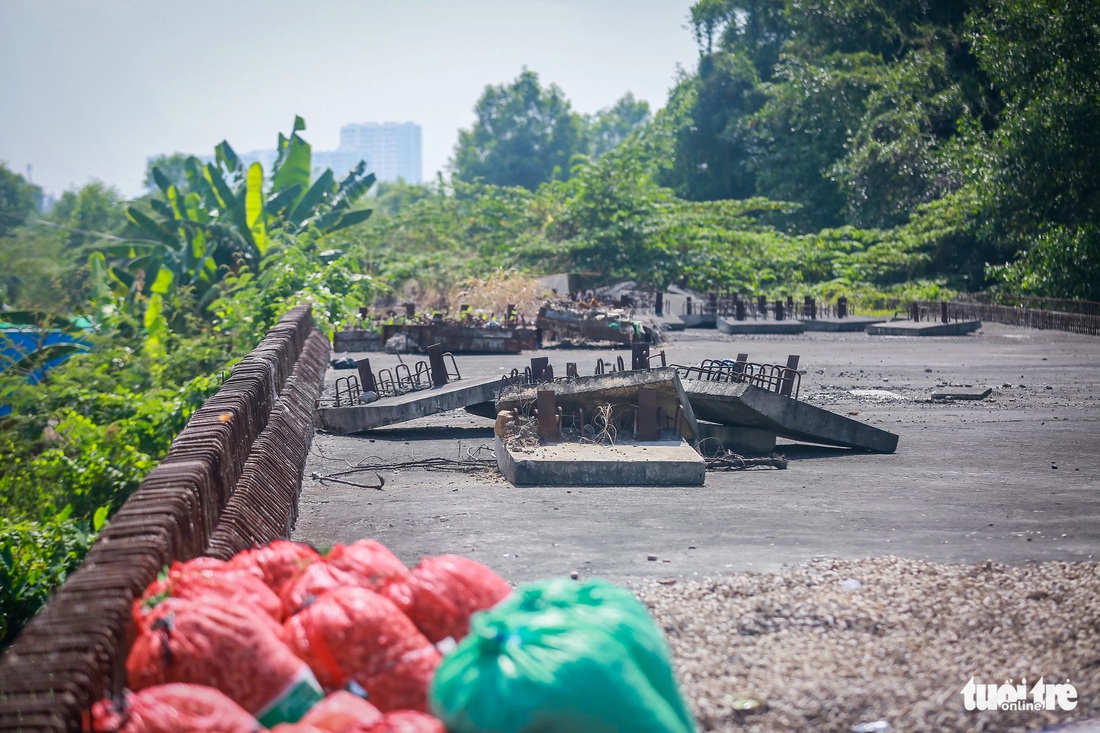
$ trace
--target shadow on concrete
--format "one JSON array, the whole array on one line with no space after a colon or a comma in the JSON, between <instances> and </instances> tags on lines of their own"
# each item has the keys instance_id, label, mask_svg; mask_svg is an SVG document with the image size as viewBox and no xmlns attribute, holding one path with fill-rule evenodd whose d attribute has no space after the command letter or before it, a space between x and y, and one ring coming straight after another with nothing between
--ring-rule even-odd
<instances>
[{"instance_id":1,"label":"shadow on concrete","mask_svg":"<svg viewBox=\"0 0 1100 733\"><path fill-rule=\"evenodd\" d=\"M455 427L451 426L377 429L372 431L357 434L358 437L373 438L383 440L419 441L447 440L452 439L475 440L480 439L491 440L494 436L494 427L492 423L488 423L485 427Z\"/></svg>"},{"instance_id":2,"label":"shadow on concrete","mask_svg":"<svg viewBox=\"0 0 1100 733\"><path fill-rule=\"evenodd\" d=\"M877 455L872 451L857 449L805 444L782 444L776 446L774 453L781 455L791 461L862 455Z\"/></svg>"}]
</instances>

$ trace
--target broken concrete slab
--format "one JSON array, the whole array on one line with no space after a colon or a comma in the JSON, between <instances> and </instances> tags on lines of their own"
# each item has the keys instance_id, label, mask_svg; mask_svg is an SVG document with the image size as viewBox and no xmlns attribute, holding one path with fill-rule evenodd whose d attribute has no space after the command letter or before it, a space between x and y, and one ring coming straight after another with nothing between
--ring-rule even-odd
<instances>
[{"instance_id":1,"label":"broken concrete slab","mask_svg":"<svg viewBox=\"0 0 1100 733\"><path fill-rule=\"evenodd\" d=\"M934 322L895 321L894 322L874 324L867 326L866 330L869 335L906 336L955 336L966 335L982 328L982 323L978 321L963 321L950 323Z\"/></svg>"},{"instance_id":2,"label":"broken concrete slab","mask_svg":"<svg viewBox=\"0 0 1100 733\"><path fill-rule=\"evenodd\" d=\"M767 453L775 451L777 436L774 431L735 425L728 425L699 421L700 437L697 445L704 450L704 441L709 441L715 443L722 448L737 453ZM711 450L709 442L705 447L705 452L710 456Z\"/></svg>"},{"instance_id":3,"label":"broken concrete slab","mask_svg":"<svg viewBox=\"0 0 1100 733\"><path fill-rule=\"evenodd\" d=\"M729 317L717 317L717 329L723 333L734 335L765 334L789 334L796 335L802 333L807 329L802 321L789 320L778 321L772 320L749 320L739 321Z\"/></svg>"},{"instance_id":4,"label":"broken concrete slab","mask_svg":"<svg viewBox=\"0 0 1100 733\"><path fill-rule=\"evenodd\" d=\"M493 376L476 379L462 379L437 387L413 391L400 395L383 398L367 404L338 407L320 406L315 413L318 428L334 434L353 434L438 413L492 401L501 385L501 378Z\"/></svg>"},{"instance_id":5,"label":"broken concrete slab","mask_svg":"<svg viewBox=\"0 0 1100 733\"><path fill-rule=\"evenodd\" d=\"M819 332L854 332L865 331L868 326L888 322L890 318L862 316L848 316L844 318L829 318L807 319L801 320L806 331Z\"/></svg>"},{"instance_id":6,"label":"broken concrete slab","mask_svg":"<svg viewBox=\"0 0 1100 733\"><path fill-rule=\"evenodd\" d=\"M638 392L645 387L655 389L660 428L675 429L679 419L680 435L693 442L699 431L695 416L676 369L672 367L661 367L648 370L622 371L533 385L522 384L503 388L497 400L497 410L520 411L523 407L534 403L540 390L550 390L554 392L557 405L565 412L578 413L582 411L587 416L594 416L601 407L621 405L633 410L638 403Z\"/></svg>"},{"instance_id":7,"label":"broken concrete slab","mask_svg":"<svg viewBox=\"0 0 1100 733\"><path fill-rule=\"evenodd\" d=\"M888 453L896 451L898 439L897 435L836 414L810 404L772 392L750 384L699 380L684 380L683 385L697 418L723 424L747 427L773 432L780 436L795 440Z\"/></svg>"},{"instance_id":8,"label":"broken concrete slab","mask_svg":"<svg viewBox=\"0 0 1100 733\"><path fill-rule=\"evenodd\" d=\"M497 438L495 443L499 470L515 486L703 486L705 478L705 461L691 446L681 439L638 442L618 442L612 445L572 442L520 447Z\"/></svg>"},{"instance_id":9,"label":"broken concrete slab","mask_svg":"<svg viewBox=\"0 0 1100 733\"><path fill-rule=\"evenodd\" d=\"M993 388L979 389L960 389L951 389L937 390L931 394L931 399L939 401L968 400L978 401L988 398L993 392Z\"/></svg>"}]
</instances>

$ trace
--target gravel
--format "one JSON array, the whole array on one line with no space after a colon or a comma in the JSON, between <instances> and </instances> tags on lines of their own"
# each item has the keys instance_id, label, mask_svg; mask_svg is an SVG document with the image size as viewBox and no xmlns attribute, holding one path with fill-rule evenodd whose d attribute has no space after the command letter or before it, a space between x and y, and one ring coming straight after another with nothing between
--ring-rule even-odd
<instances>
[{"instance_id":1,"label":"gravel","mask_svg":"<svg viewBox=\"0 0 1100 733\"><path fill-rule=\"evenodd\" d=\"M633 587L666 632L685 695L692 701L702 731L1034 731L1100 714L1100 562L1050 562L1021 566L996 564L956 565L883 557L864 560L828 560L798 564L772 574L744 573L724 578L665 586L646 581ZM1028 690L1043 676L1047 684L1072 682L1079 696L1073 711L965 711L962 689L973 676L978 684L1028 683Z\"/></svg>"}]
</instances>

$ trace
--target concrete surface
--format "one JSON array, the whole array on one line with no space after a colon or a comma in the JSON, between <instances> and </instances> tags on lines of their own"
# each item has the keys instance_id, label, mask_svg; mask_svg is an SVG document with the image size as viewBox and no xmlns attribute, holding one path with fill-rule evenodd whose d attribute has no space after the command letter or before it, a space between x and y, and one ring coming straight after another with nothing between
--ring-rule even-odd
<instances>
[{"instance_id":1,"label":"concrete surface","mask_svg":"<svg viewBox=\"0 0 1100 733\"><path fill-rule=\"evenodd\" d=\"M572 442L541 445L528 448L510 447L497 438L495 442L498 465L504 477L515 486L638 486L657 487L680 486L702 486L705 478L705 463L701 455L682 439L640 442L618 442L613 445L585 444Z\"/></svg>"},{"instance_id":2,"label":"concrete surface","mask_svg":"<svg viewBox=\"0 0 1100 733\"><path fill-rule=\"evenodd\" d=\"M910 321L899 321L895 322L869 324L865 330L869 335L880 336L961 336L981 330L983 324L979 321L965 321L946 323L927 321L916 322Z\"/></svg>"},{"instance_id":3,"label":"concrete surface","mask_svg":"<svg viewBox=\"0 0 1100 733\"><path fill-rule=\"evenodd\" d=\"M381 429L364 438L317 434L307 465L295 538L323 546L370 536L382 540L410 564L426 553L459 552L486 563L513 582L577 572L618 581L715 576L736 571L779 569L782 565L827 556L850 558L893 555L944 562L1079 560L1100 558L1100 338L987 323L980 333L960 338L872 337L862 333L807 333L799 336L729 337L714 331L685 330L666 345L670 363L691 364L748 351L753 362L783 363L792 351L801 354L803 400L900 434L897 453L884 455L780 443L777 450L790 460L789 468L709 473L703 488L515 488L493 470L475 474L440 473L418 468L380 470L387 480L383 491L322 484L309 475L335 473L380 460L391 464L428 457L492 459L493 422L458 411ZM556 368L568 361L578 361L582 374L591 374L597 358L612 359L625 351L575 349L527 353L517 357L459 357L463 377L496 375L527 365L531 356L548 355ZM927 396L936 388L995 388L989 400L932 403ZM397 364L397 356L371 354L378 368ZM371 470L359 476L365 483L374 479Z\"/></svg>"}]
</instances>

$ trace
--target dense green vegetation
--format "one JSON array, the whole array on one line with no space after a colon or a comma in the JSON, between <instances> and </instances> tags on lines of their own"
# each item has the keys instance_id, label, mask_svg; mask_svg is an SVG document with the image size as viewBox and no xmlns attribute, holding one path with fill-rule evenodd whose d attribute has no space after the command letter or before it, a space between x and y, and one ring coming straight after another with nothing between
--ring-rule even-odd
<instances>
[{"instance_id":1,"label":"dense green vegetation","mask_svg":"<svg viewBox=\"0 0 1100 733\"><path fill-rule=\"evenodd\" d=\"M4 168L1 172L17 194L3 201L21 219L0 238L3 302L34 310L20 312L20 324L37 312L39 332L45 334L59 322L50 313L75 313L85 315L95 326L80 335L92 346L51 371L41 383L28 382L22 360L8 356L0 366L0 404L12 408L0 421L0 597L0 641L13 635L42 604L48 592L77 566L108 513L120 506L163 455L192 412L220 385L222 372L251 348L290 306L305 299L315 304L315 317L325 329L376 291L372 279L360 273L357 260L320 248L327 235L364 222L371 210L353 208L374 180L359 167L338 183L330 172L310 181L310 147L298 134L305 126L299 119L289 138L280 137L280 155L269 177L256 165L244 168L227 142L218 147L216 163L205 165L192 156L183 162L184 179L173 182L158 168L150 173L161 193L128 204L100 182L66 194L47 216L32 212L36 191Z\"/></svg>"},{"instance_id":2,"label":"dense green vegetation","mask_svg":"<svg viewBox=\"0 0 1100 733\"><path fill-rule=\"evenodd\" d=\"M959 290L1001 289L1009 293L1100 299L1100 150L1092 129L1100 107L1100 5L1078 0L698 0L688 18L699 47L698 65L680 75L666 105L655 113L629 94L592 116L575 113L564 91L526 70L513 82L485 87L472 129L461 131L449 174L428 185L382 184L368 209L359 203L374 181L362 165L338 182L330 172L312 180L302 120L280 142L274 170L243 166L227 142L218 147L212 164L179 153L162 157L148 170L148 195L129 203L100 182L64 194L50 213L39 212L40 190L0 165L0 302L37 317L44 331L78 314L92 320L88 349L31 385L24 364L0 363L0 404L13 408L0 422L0 605L9 638L81 558L103 520L157 463L193 409L220 384L220 373L252 346L291 303L310 301L324 328L332 328L388 288L443 292L462 281L503 271L582 273L594 282L620 280L767 295L936 298Z\"/></svg>"}]
</instances>

